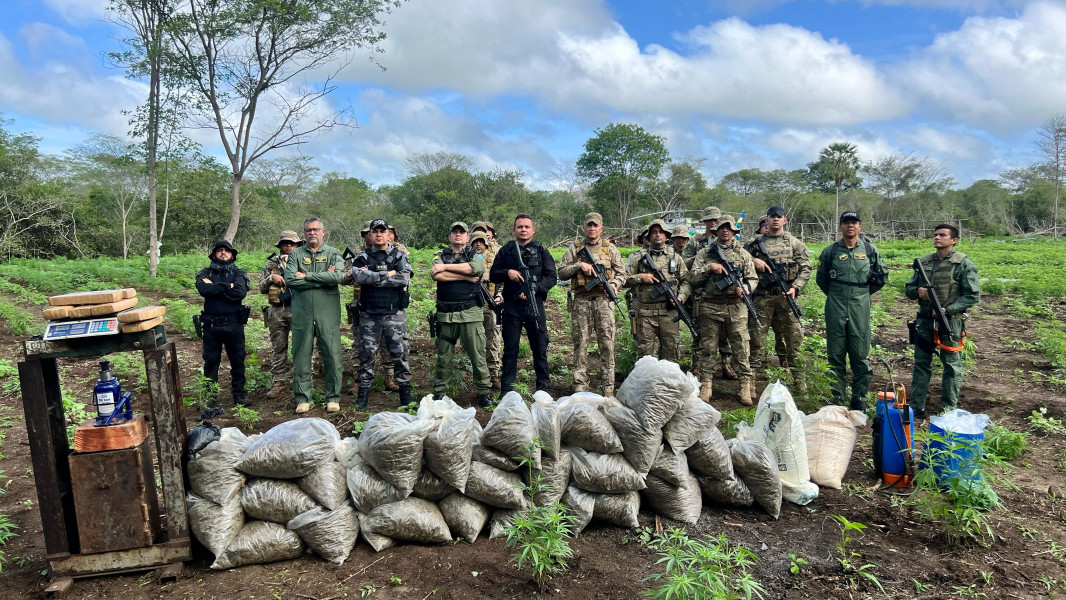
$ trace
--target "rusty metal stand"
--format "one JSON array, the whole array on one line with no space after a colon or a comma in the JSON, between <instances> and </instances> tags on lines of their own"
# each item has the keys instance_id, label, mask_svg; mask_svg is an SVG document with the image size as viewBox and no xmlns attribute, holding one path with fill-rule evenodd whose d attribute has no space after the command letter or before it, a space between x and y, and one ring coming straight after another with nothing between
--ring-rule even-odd
<instances>
[{"instance_id":1,"label":"rusty metal stand","mask_svg":"<svg viewBox=\"0 0 1066 600\"><path fill-rule=\"evenodd\" d=\"M191 545L186 508L182 463L186 439L186 427L175 344L166 342L164 327L160 325L148 331L102 337L75 339L64 342L26 341L24 347L25 360L18 365L29 442L47 555L56 583L62 584L63 579L146 570L182 563L191 559ZM88 554L81 551L72 485L68 443L57 359L102 357L112 353L138 351L143 352L148 382L151 417L162 489L162 531L150 545L137 548Z\"/></svg>"}]
</instances>

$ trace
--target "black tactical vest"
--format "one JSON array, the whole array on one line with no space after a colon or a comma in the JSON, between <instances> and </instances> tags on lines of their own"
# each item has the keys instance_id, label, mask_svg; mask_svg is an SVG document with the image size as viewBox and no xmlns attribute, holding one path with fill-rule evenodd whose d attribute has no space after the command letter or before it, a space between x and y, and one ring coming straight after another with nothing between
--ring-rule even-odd
<instances>
[{"instance_id":1,"label":"black tactical vest","mask_svg":"<svg viewBox=\"0 0 1066 600\"><path fill-rule=\"evenodd\" d=\"M401 308L401 297L403 293L403 288L395 287L384 287L372 285L362 285L360 294L359 305L360 310L372 314L392 314L398 312ZM388 250L379 250L371 248L356 259L355 268L366 267L369 271L382 272L387 272L391 270L398 270L402 260L402 253L393 247ZM366 264L362 264L364 255Z\"/></svg>"},{"instance_id":2,"label":"black tactical vest","mask_svg":"<svg viewBox=\"0 0 1066 600\"><path fill-rule=\"evenodd\" d=\"M447 303L463 303L476 302L480 297L480 283L465 281L437 282L437 301ZM456 253L450 248L444 250L438 255L444 264L470 263L477 252L471 247L467 246L460 252Z\"/></svg>"}]
</instances>

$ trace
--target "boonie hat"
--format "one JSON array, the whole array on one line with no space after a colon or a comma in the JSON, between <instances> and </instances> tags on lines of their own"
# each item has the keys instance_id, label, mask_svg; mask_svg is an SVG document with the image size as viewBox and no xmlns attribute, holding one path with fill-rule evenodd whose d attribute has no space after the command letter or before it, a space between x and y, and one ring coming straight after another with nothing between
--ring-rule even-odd
<instances>
[{"instance_id":1,"label":"boonie hat","mask_svg":"<svg viewBox=\"0 0 1066 600\"><path fill-rule=\"evenodd\" d=\"M856 211L846 211L841 214L840 219L840 224L842 224L846 221L853 220L857 222L861 223L861 219Z\"/></svg>"},{"instance_id":2,"label":"boonie hat","mask_svg":"<svg viewBox=\"0 0 1066 600\"><path fill-rule=\"evenodd\" d=\"M388 230L388 225L384 219L375 219L370 222L369 229L371 231L379 228L383 229Z\"/></svg>"},{"instance_id":3,"label":"boonie hat","mask_svg":"<svg viewBox=\"0 0 1066 600\"><path fill-rule=\"evenodd\" d=\"M304 246L305 242L304 240L300 239L296 231L290 230L282 231L279 241L277 242L276 247L280 247L283 242L293 243L298 247Z\"/></svg>"},{"instance_id":4,"label":"boonie hat","mask_svg":"<svg viewBox=\"0 0 1066 600\"><path fill-rule=\"evenodd\" d=\"M722 211L717 207L711 206L704 209L701 217L701 221L717 220L722 218Z\"/></svg>"},{"instance_id":5,"label":"boonie hat","mask_svg":"<svg viewBox=\"0 0 1066 600\"><path fill-rule=\"evenodd\" d=\"M600 213L596 212L590 212L585 215L583 223L586 225L591 223L602 226L603 224L603 219Z\"/></svg>"},{"instance_id":6,"label":"boonie hat","mask_svg":"<svg viewBox=\"0 0 1066 600\"><path fill-rule=\"evenodd\" d=\"M652 226L659 226L665 234L671 231L669 227L664 220L660 219L656 219L651 221L646 228L647 232L650 234Z\"/></svg>"},{"instance_id":7,"label":"boonie hat","mask_svg":"<svg viewBox=\"0 0 1066 600\"><path fill-rule=\"evenodd\" d=\"M782 217L786 216L785 209L781 206L776 205L770 207L767 211L766 216L769 217L777 216L778 217Z\"/></svg>"},{"instance_id":8,"label":"boonie hat","mask_svg":"<svg viewBox=\"0 0 1066 600\"><path fill-rule=\"evenodd\" d=\"M483 232L476 232L471 235L470 242L472 246L474 241L481 241L487 246L489 245L489 241L487 235Z\"/></svg>"},{"instance_id":9,"label":"boonie hat","mask_svg":"<svg viewBox=\"0 0 1066 600\"><path fill-rule=\"evenodd\" d=\"M739 232L740 228L736 226L734 218L730 215L724 215L719 221L716 226L715 231L719 230L724 226L729 226L732 231Z\"/></svg>"},{"instance_id":10,"label":"boonie hat","mask_svg":"<svg viewBox=\"0 0 1066 600\"><path fill-rule=\"evenodd\" d=\"M449 228L449 232L453 231L457 228L461 228L464 232L468 232L469 228L466 223L461 221L457 221L452 223L451 227Z\"/></svg>"},{"instance_id":11,"label":"boonie hat","mask_svg":"<svg viewBox=\"0 0 1066 600\"><path fill-rule=\"evenodd\" d=\"M687 227L683 225L678 225L672 230L671 238L681 237L686 239L690 239L691 237Z\"/></svg>"},{"instance_id":12,"label":"boonie hat","mask_svg":"<svg viewBox=\"0 0 1066 600\"><path fill-rule=\"evenodd\" d=\"M368 220L364 222L362 228L360 231L361 236L362 235L366 235L370 230L372 221Z\"/></svg>"}]
</instances>

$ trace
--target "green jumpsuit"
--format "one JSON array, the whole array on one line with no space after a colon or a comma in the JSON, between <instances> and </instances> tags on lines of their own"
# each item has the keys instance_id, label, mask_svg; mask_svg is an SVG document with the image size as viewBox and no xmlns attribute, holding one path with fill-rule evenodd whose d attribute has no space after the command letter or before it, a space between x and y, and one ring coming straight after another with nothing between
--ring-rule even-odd
<instances>
[{"instance_id":1,"label":"green jumpsuit","mask_svg":"<svg viewBox=\"0 0 1066 600\"><path fill-rule=\"evenodd\" d=\"M832 399L835 404L844 405L846 398L846 362L850 361L852 376L851 408L864 409L866 397L873 374L868 358L871 345L871 295L881 289L887 280L887 271L877 248L861 238L853 248L848 248L841 240L826 247L820 255L816 278L818 286L826 295L825 309L827 356L830 368Z\"/></svg>"},{"instance_id":2,"label":"green jumpsuit","mask_svg":"<svg viewBox=\"0 0 1066 600\"><path fill-rule=\"evenodd\" d=\"M952 250L944 259L938 259L936 253L928 254L918 260L924 267L940 301L950 320L951 340L942 340L943 345L959 345L965 322L964 312L978 303L980 295L979 280L976 267L963 253ZM915 342L910 401L916 411L924 411L932 372L932 352L938 352L943 368L941 398L941 408L945 411L956 408L962 381L963 366L960 352L950 352L942 348L933 348L933 321L930 302L919 300L919 309L915 324L918 338ZM906 285L907 298L918 300L919 277L916 271Z\"/></svg>"},{"instance_id":3,"label":"green jumpsuit","mask_svg":"<svg viewBox=\"0 0 1066 600\"><path fill-rule=\"evenodd\" d=\"M297 404L311 402L312 380L312 354L314 338L318 337L318 348L322 358L325 378L325 402L339 402L343 373L340 333L341 318L339 285L345 269L341 251L324 244L316 252L306 245L293 250L287 262L284 275L286 284L293 294L292 305L293 394ZM296 277L297 272L305 272L306 278ZM327 272L330 266L336 267L334 272Z\"/></svg>"}]
</instances>

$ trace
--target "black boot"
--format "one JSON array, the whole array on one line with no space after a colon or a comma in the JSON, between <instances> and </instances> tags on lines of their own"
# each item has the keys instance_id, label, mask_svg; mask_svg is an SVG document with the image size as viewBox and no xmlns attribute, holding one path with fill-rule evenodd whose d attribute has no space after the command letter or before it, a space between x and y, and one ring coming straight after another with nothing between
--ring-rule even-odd
<instances>
[{"instance_id":1,"label":"black boot","mask_svg":"<svg viewBox=\"0 0 1066 600\"><path fill-rule=\"evenodd\" d=\"M482 408L486 408L492 405L492 398L490 394L486 393L478 394L477 400L477 404Z\"/></svg>"},{"instance_id":2,"label":"black boot","mask_svg":"<svg viewBox=\"0 0 1066 600\"><path fill-rule=\"evenodd\" d=\"M357 399L353 408L357 411L363 411L367 409L369 401L370 387L359 387Z\"/></svg>"},{"instance_id":3,"label":"black boot","mask_svg":"<svg viewBox=\"0 0 1066 600\"><path fill-rule=\"evenodd\" d=\"M400 384L399 389L399 393L400 401L399 406L402 408L416 403L411 394L411 383L406 383L404 384Z\"/></svg>"}]
</instances>

